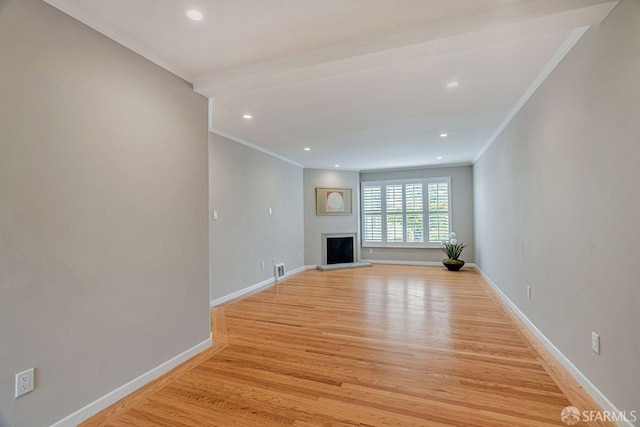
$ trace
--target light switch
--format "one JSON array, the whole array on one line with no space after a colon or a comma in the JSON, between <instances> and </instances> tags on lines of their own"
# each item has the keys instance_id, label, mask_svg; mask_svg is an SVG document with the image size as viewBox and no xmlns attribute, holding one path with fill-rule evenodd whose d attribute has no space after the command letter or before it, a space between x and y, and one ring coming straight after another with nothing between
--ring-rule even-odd
<instances>
[{"instance_id":1,"label":"light switch","mask_svg":"<svg viewBox=\"0 0 640 427\"><path fill-rule=\"evenodd\" d=\"M212 216L213 220L217 220L218 218L218 212L214 210L212 214Z\"/></svg>"},{"instance_id":2,"label":"light switch","mask_svg":"<svg viewBox=\"0 0 640 427\"><path fill-rule=\"evenodd\" d=\"M268 211L269 215L272 215L273 211L272 212L272 208L269 208Z\"/></svg>"},{"instance_id":3,"label":"light switch","mask_svg":"<svg viewBox=\"0 0 640 427\"><path fill-rule=\"evenodd\" d=\"M591 339L592 345L592 351L596 353L596 354L600 354L600 336L594 332L592 332L592 341Z\"/></svg>"}]
</instances>

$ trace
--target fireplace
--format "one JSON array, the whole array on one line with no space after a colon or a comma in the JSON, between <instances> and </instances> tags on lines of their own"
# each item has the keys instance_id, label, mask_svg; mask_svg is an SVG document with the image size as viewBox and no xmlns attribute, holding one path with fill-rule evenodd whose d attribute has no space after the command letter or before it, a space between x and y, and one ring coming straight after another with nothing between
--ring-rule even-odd
<instances>
[{"instance_id":1,"label":"fireplace","mask_svg":"<svg viewBox=\"0 0 640 427\"><path fill-rule=\"evenodd\" d=\"M327 257L326 264L331 264L350 263L354 262L354 246L353 237L328 237L326 244Z\"/></svg>"},{"instance_id":2,"label":"fireplace","mask_svg":"<svg viewBox=\"0 0 640 427\"><path fill-rule=\"evenodd\" d=\"M322 235L323 265L336 264L342 264L353 263L357 261L357 233L323 233Z\"/></svg>"},{"instance_id":3,"label":"fireplace","mask_svg":"<svg viewBox=\"0 0 640 427\"><path fill-rule=\"evenodd\" d=\"M359 261L359 255L357 233L322 233L322 265L318 265L318 269L323 271L350 268L371 267L371 263Z\"/></svg>"}]
</instances>

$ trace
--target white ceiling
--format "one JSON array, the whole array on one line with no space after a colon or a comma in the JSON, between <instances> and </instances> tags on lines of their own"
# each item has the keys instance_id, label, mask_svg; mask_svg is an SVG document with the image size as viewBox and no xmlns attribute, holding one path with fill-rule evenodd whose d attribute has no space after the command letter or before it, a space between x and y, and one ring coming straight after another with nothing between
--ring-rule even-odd
<instances>
[{"instance_id":1,"label":"white ceiling","mask_svg":"<svg viewBox=\"0 0 640 427\"><path fill-rule=\"evenodd\" d=\"M585 26L599 23L617 2L598 0L167 0L44 0L194 84L195 90L213 99L213 127L216 132L269 151L308 167L334 167L363 170L445 164L470 163L581 35ZM192 22L184 14L191 8L203 11L204 21ZM446 83L453 80L461 82L457 88L446 88ZM253 118L248 120L241 117L248 112ZM447 138L439 138L441 132L449 133Z\"/></svg>"}]
</instances>

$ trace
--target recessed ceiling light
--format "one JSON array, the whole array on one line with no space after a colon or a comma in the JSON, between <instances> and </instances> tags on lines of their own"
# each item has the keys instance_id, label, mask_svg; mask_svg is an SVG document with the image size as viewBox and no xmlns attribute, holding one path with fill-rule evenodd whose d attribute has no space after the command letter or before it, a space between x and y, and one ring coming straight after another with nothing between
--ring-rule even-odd
<instances>
[{"instance_id":1,"label":"recessed ceiling light","mask_svg":"<svg viewBox=\"0 0 640 427\"><path fill-rule=\"evenodd\" d=\"M446 133L442 133L441 132L440 137L444 137L443 138L448 136L448 134Z\"/></svg>"},{"instance_id":2,"label":"recessed ceiling light","mask_svg":"<svg viewBox=\"0 0 640 427\"><path fill-rule=\"evenodd\" d=\"M441 156L436 157L437 160L441 160L444 158Z\"/></svg>"},{"instance_id":3,"label":"recessed ceiling light","mask_svg":"<svg viewBox=\"0 0 640 427\"><path fill-rule=\"evenodd\" d=\"M445 85L449 88L453 88L458 86L460 84L456 81L452 81L446 84L448 85Z\"/></svg>"},{"instance_id":4,"label":"recessed ceiling light","mask_svg":"<svg viewBox=\"0 0 640 427\"><path fill-rule=\"evenodd\" d=\"M189 10L186 13L189 18L194 21L199 21L203 20L203 15L200 11L193 9Z\"/></svg>"},{"instance_id":5,"label":"recessed ceiling light","mask_svg":"<svg viewBox=\"0 0 640 427\"><path fill-rule=\"evenodd\" d=\"M243 117L245 119L251 119L252 117L252 115L248 114L244 114Z\"/></svg>"},{"instance_id":6,"label":"recessed ceiling light","mask_svg":"<svg viewBox=\"0 0 640 427\"><path fill-rule=\"evenodd\" d=\"M305 147L304 149L305 151L309 151L312 149L308 147Z\"/></svg>"},{"instance_id":7,"label":"recessed ceiling light","mask_svg":"<svg viewBox=\"0 0 640 427\"><path fill-rule=\"evenodd\" d=\"M341 165L337 164L333 166L335 167L336 168L337 168Z\"/></svg>"}]
</instances>

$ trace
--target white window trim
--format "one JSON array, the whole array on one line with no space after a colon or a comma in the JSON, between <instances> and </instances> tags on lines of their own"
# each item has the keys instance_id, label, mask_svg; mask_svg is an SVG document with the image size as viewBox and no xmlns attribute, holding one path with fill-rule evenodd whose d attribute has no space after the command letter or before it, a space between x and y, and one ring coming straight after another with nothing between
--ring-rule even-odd
<instances>
[{"instance_id":1,"label":"white window trim","mask_svg":"<svg viewBox=\"0 0 640 427\"><path fill-rule=\"evenodd\" d=\"M447 182L449 190L448 193L448 210L450 230L454 230L453 224L452 201L452 188L450 175L443 177L413 178L407 179L372 181L362 181L360 191L361 200L364 201L364 187L379 185L383 187L387 185L419 183L423 183L423 219L424 235L428 240L428 217L429 213L427 192L429 183L440 182ZM404 242L398 243L386 242L387 232L385 222L387 216L386 205L386 198L381 199L382 231L382 242L366 242L364 230L365 217L364 204L361 210L361 247L368 248L440 248L443 243L425 242ZM403 221L403 238L406 238L407 232L407 220ZM403 190L403 208L406 215L406 208L404 199L405 195Z\"/></svg>"}]
</instances>

